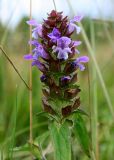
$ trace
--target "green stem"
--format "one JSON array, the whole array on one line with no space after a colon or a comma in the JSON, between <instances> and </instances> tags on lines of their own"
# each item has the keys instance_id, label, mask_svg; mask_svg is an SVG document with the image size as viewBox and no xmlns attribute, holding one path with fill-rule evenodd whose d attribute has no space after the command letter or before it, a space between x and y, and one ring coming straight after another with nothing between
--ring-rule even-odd
<instances>
[{"instance_id":1,"label":"green stem","mask_svg":"<svg viewBox=\"0 0 114 160\"><path fill-rule=\"evenodd\" d=\"M92 83L93 91L92 89L93 93L93 97L92 95L93 99L93 104L91 104L92 108L91 106L92 115L91 119L92 133L92 147L94 151L96 159L96 160L100 159L97 157L99 157L98 144L98 126L97 128L98 120L98 116L97 101L97 77L96 70L93 66L92 69L92 75L94 83ZM93 53L95 53L95 33L94 22L92 21L90 21L90 25L91 37L91 44L94 51Z\"/></svg>"}]
</instances>

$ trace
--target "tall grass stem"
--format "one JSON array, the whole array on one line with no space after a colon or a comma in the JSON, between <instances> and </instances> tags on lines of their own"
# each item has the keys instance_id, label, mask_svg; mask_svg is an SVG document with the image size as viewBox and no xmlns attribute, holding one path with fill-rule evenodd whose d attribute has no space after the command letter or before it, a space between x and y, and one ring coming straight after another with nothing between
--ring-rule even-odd
<instances>
[{"instance_id":1,"label":"tall grass stem","mask_svg":"<svg viewBox=\"0 0 114 160\"><path fill-rule=\"evenodd\" d=\"M97 100L97 79L96 68L95 70L94 66L91 65L92 69L92 94L93 92L92 97L92 101L93 103L91 105L92 116L91 116L92 136L92 147L94 151L96 159L97 160L99 160L99 152L98 137L98 112L97 105L98 107ZM95 30L94 23L91 19L90 23L90 27L91 39L91 44L92 48L94 51L95 54Z\"/></svg>"},{"instance_id":2,"label":"tall grass stem","mask_svg":"<svg viewBox=\"0 0 114 160\"><path fill-rule=\"evenodd\" d=\"M29 138L31 145L33 141L33 132L32 134L33 123L32 108L32 90L33 89L29 90L29 105L30 109L29 107L30 111L30 138L29 136L30 140ZM32 87L32 67L31 62L30 60L29 67L29 85L31 89ZM29 18L31 21L32 17L32 0L30 0L30 13ZM29 33L29 37L31 41L32 39L32 27L30 24ZM32 46L30 43L29 52L32 53Z\"/></svg>"},{"instance_id":3,"label":"tall grass stem","mask_svg":"<svg viewBox=\"0 0 114 160\"><path fill-rule=\"evenodd\" d=\"M14 116L13 115L14 119L13 120L14 122L12 134L11 140L11 144L10 149L11 149L10 154L10 159L13 159L13 149L15 144L15 140L16 136L14 135L16 135L16 131L17 119L17 102L18 98L17 100L18 96L17 94L18 90L18 86L16 84L16 98L15 103Z\"/></svg>"}]
</instances>

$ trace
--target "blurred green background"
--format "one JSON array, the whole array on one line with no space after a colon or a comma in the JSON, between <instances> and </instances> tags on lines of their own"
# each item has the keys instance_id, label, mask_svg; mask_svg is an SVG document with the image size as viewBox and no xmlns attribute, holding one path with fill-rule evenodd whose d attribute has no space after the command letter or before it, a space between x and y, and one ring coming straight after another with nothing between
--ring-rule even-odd
<instances>
[{"instance_id":1,"label":"blurred green background","mask_svg":"<svg viewBox=\"0 0 114 160\"><path fill-rule=\"evenodd\" d=\"M85 119L89 133L92 133L92 146L96 156L96 160L113 160L114 152L114 97L114 59L114 21L93 20L88 18L84 18L82 22L83 32L79 36L75 35L74 38L79 39L83 42L79 49L82 55L87 55L91 58L87 70L78 74L78 82L82 91L80 95L81 99L81 108L91 115L91 126L90 123L90 119L85 117ZM3 159L3 151L6 157L10 157L11 152L10 150L11 148L21 146L27 143L29 138L29 94L27 89L14 70L2 53L0 51L0 137L1 159ZM23 55L29 53L29 48L28 44L29 36L29 28L25 22L30 18L24 16L18 24L14 29L8 28L7 25L0 24L0 43L3 47L6 52L14 63L23 77L28 84L29 63L23 59ZM44 135L42 145L44 152L51 152L46 156L53 160L52 154L51 153L53 148L49 146L50 142L49 135L47 134L48 126L48 119L44 117L39 117L35 115L42 110L41 100L42 94L41 89L42 85L39 79L41 74L34 66L32 71L33 77L33 134L34 140L39 136ZM77 141L73 141L73 152L74 150L73 160L86 160L88 159L83 152L80 147ZM29 159L29 154L23 151L19 152L14 152L13 155L15 160L22 159L24 160ZM90 81L88 81L88 74L89 78ZM92 61L94 59L97 61ZM94 58L90 57L93 56Z\"/></svg>"}]
</instances>

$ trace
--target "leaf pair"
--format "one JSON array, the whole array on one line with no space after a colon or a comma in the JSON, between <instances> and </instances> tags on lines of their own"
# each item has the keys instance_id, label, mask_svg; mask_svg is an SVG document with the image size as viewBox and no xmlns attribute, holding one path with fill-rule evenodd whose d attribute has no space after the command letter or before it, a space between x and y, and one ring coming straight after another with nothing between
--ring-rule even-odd
<instances>
[{"instance_id":1,"label":"leaf pair","mask_svg":"<svg viewBox=\"0 0 114 160\"><path fill-rule=\"evenodd\" d=\"M62 124L60 124L54 121L52 121L49 128L53 143L55 155L55 160L71 160L71 129L66 121ZM88 133L86 128L85 123L81 116L81 113L79 112L75 112L73 115L73 126L72 128L76 138L77 138L83 150L86 154L89 158L90 156L90 141Z\"/></svg>"}]
</instances>

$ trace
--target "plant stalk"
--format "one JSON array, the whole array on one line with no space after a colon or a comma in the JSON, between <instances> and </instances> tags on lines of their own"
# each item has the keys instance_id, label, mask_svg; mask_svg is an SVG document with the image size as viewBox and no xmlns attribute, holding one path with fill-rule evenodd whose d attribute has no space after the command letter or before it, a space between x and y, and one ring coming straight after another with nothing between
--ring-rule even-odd
<instances>
[{"instance_id":1,"label":"plant stalk","mask_svg":"<svg viewBox=\"0 0 114 160\"><path fill-rule=\"evenodd\" d=\"M29 141L30 139L30 144L32 144L33 140L33 135L32 131L33 125L32 127L33 122L32 111L32 90L29 90L29 102L30 116L30 134ZM32 87L32 67L31 62L30 60L29 67L29 85L31 89ZM31 21L32 17L32 0L30 0L30 13L29 18ZM29 37L31 41L32 39L32 27L30 24L29 33ZM30 43L29 49L29 53L32 53L32 46Z\"/></svg>"},{"instance_id":2,"label":"plant stalk","mask_svg":"<svg viewBox=\"0 0 114 160\"><path fill-rule=\"evenodd\" d=\"M92 73L93 81L95 80L94 84L93 82L92 84L93 88L92 92L93 90L93 96L92 100L93 98L92 110L91 108L92 112L92 123L91 121L92 129L92 144L96 159L97 160L99 160L99 152L98 137L98 124L97 126L98 122L98 115L97 100L97 77L96 70L93 66L92 69ZM95 54L95 32L94 23L92 20L90 23L91 39L91 44L94 51Z\"/></svg>"}]
</instances>

